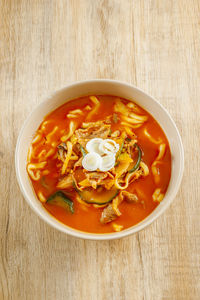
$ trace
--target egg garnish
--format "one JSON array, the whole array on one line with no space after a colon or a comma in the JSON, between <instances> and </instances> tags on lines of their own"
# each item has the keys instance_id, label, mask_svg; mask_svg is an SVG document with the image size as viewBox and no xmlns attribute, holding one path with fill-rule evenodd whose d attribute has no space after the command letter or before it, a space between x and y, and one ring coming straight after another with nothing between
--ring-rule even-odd
<instances>
[{"instance_id":1,"label":"egg garnish","mask_svg":"<svg viewBox=\"0 0 200 300\"><path fill-rule=\"evenodd\" d=\"M116 153L118 152L119 148L119 144L117 144L114 140L110 139L93 138L86 145L86 149L88 152L84 157L82 161L82 164L83 168L89 171L94 171L98 169L103 172L104 172L108 171L114 167L116 160Z\"/></svg>"}]
</instances>

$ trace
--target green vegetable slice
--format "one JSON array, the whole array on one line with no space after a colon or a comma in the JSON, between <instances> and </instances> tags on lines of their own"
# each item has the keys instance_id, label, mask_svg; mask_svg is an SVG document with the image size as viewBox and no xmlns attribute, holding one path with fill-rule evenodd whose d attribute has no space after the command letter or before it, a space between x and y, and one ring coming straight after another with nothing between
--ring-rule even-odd
<instances>
[{"instance_id":1,"label":"green vegetable slice","mask_svg":"<svg viewBox=\"0 0 200 300\"><path fill-rule=\"evenodd\" d=\"M138 150L138 157L137 161L135 165L132 169L129 170L129 173L131 173L138 169L141 159L142 155L142 152L139 146L137 144L135 145Z\"/></svg>"},{"instance_id":2,"label":"green vegetable slice","mask_svg":"<svg viewBox=\"0 0 200 300\"><path fill-rule=\"evenodd\" d=\"M81 199L88 203L93 204L103 205L108 203L110 202L118 195L119 191L118 189L114 188L113 188L109 190L104 189L99 192L98 191L93 189L94 188L87 188L89 189L85 189L82 191L76 189Z\"/></svg>"},{"instance_id":3,"label":"green vegetable slice","mask_svg":"<svg viewBox=\"0 0 200 300\"><path fill-rule=\"evenodd\" d=\"M72 200L68 197L61 191L58 191L53 194L47 199L47 203L50 203L61 207L67 210L73 214L74 213L74 209Z\"/></svg>"},{"instance_id":4,"label":"green vegetable slice","mask_svg":"<svg viewBox=\"0 0 200 300\"><path fill-rule=\"evenodd\" d=\"M87 153L83 146L81 145L80 144L80 149L82 153L83 157L87 154Z\"/></svg>"},{"instance_id":5,"label":"green vegetable slice","mask_svg":"<svg viewBox=\"0 0 200 300\"><path fill-rule=\"evenodd\" d=\"M117 161L122 152L124 146L125 140L126 139L123 139L122 144L121 143L120 148L117 155L116 156L116 162L115 167L117 165Z\"/></svg>"}]
</instances>

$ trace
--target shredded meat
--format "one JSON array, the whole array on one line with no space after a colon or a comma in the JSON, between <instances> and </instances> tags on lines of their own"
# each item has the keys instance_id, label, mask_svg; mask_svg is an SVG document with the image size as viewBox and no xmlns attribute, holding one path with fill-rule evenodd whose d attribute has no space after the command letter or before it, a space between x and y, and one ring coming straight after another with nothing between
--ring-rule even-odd
<instances>
[{"instance_id":1,"label":"shredded meat","mask_svg":"<svg viewBox=\"0 0 200 300\"><path fill-rule=\"evenodd\" d=\"M71 174L68 175L61 179L57 185L57 188L64 189L68 189L73 188L73 180Z\"/></svg>"},{"instance_id":2,"label":"shredded meat","mask_svg":"<svg viewBox=\"0 0 200 300\"><path fill-rule=\"evenodd\" d=\"M136 194L133 194L129 192L125 191L121 191L120 194L120 198L121 196L122 200L124 200L130 203L134 203L138 202L138 198Z\"/></svg>"},{"instance_id":3,"label":"shredded meat","mask_svg":"<svg viewBox=\"0 0 200 300\"><path fill-rule=\"evenodd\" d=\"M106 125L104 124L95 126L97 125L93 124L91 126L85 129L79 129L75 131L76 137L80 140L89 140L93 138L103 138L103 139L107 138L110 132L110 125Z\"/></svg>"},{"instance_id":4,"label":"shredded meat","mask_svg":"<svg viewBox=\"0 0 200 300\"><path fill-rule=\"evenodd\" d=\"M58 148L58 155L60 160L64 162L65 160L66 155L67 151L67 147L65 143L61 143L57 148Z\"/></svg>"},{"instance_id":5,"label":"shredded meat","mask_svg":"<svg viewBox=\"0 0 200 300\"><path fill-rule=\"evenodd\" d=\"M103 186L108 190L110 190L114 184L114 180L112 179L108 178L103 180L102 179L101 185Z\"/></svg>"},{"instance_id":6,"label":"shredded meat","mask_svg":"<svg viewBox=\"0 0 200 300\"><path fill-rule=\"evenodd\" d=\"M132 155L135 150L135 144L138 142L136 141L138 140L134 139L130 141L125 141L124 147L126 150L126 152L132 156Z\"/></svg>"},{"instance_id":7,"label":"shredded meat","mask_svg":"<svg viewBox=\"0 0 200 300\"><path fill-rule=\"evenodd\" d=\"M80 156L81 154L80 145L81 144L77 143L73 145L73 150L76 155Z\"/></svg>"},{"instance_id":8,"label":"shredded meat","mask_svg":"<svg viewBox=\"0 0 200 300\"><path fill-rule=\"evenodd\" d=\"M79 158L79 159L74 165L74 170L79 167L82 167L82 163L83 157Z\"/></svg>"},{"instance_id":9,"label":"shredded meat","mask_svg":"<svg viewBox=\"0 0 200 300\"><path fill-rule=\"evenodd\" d=\"M114 184L114 176L109 172L101 173L97 172L93 172L93 173L97 173L98 177L99 178L95 178L93 179L97 179L97 184L95 188L96 188L98 184L99 185L104 186L107 190L111 189ZM91 180L93 178L87 178ZM100 173L101 177L99 177L99 175ZM90 172L89 174L91 174ZM94 176L96 176L95 174Z\"/></svg>"},{"instance_id":10,"label":"shredded meat","mask_svg":"<svg viewBox=\"0 0 200 300\"><path fill-rule=\"evenodd\" d=\"M91 173L87 173L86 176L88 179L93 179L98 180L98 181L103 179L107 177L107 173L101 172L89 172Z\"/></svg>"},{"instance_id":11,"label":"shredded meat","mask_svg":"<svg viewBox=\"0 0 200 300\"><path fill-rule=\"evenodd\" d=\"M102 184L103 178L104 180L107 176L107 173L99 172L89 172L91 173L86 173L86 176L91 184L91 186L95 189L96 189L98 185Z\"/></svg>"},{"instance_id":12,"label":"shredded meat","mask_svg":"<svg viewBox=\"0 0 200 300\"><path fill-rule=\"evenodd\" d=\"M73 168L74 168L75 162L74 160L69 160L68 165L66 171L68 172L72 172Z\"/></svg>"},{"instance_id":13,"label":"shredded meat","mask_svg":"<svg viewBox=\"0 0 200 300\"><path fill-rule=\"evenodd\" d=\"M72 173L72 178L74 185L75 183L76 189L77 189L81 191L83 190L83 187L79 187L79 186L76 179L74 175Z\"/></svg>"},{"instance_id":14,"label":"shredded meat","mask_svg":"<svg viewBox=\"0 0 200 300\"><path fill-rule=\"evenodd\" d=\"M103 225L104 224L108 223L116 219L117 218L117 214L116 213L113 209L112 204L110 204L105 208L104 209L101 215L100 221Z\"/></svg>"}]
</instances>

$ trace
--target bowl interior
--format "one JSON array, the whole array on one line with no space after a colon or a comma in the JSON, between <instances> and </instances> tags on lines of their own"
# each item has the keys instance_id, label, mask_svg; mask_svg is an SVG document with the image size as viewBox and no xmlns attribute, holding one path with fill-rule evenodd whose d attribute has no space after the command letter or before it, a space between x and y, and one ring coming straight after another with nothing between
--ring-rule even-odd
<instances>
[{"instance_id":1,"label":"bowl interior","mask_svg":"<svg viewBox=\"0 0 200 300\"><path fill-rule=\"evenodd\" d=\"M148 225L160 215L168 206L176 195L182 178L184 162L184 157L183 148L180 136L175 124L166 110L154 99L137 88L127 84L110 80L95 80L89 81L79 82L62 89L52 95L38 106L36 108L28 117L20 133L17 144L15 157L17 178L22 192L29 205L34 209L36 213L48 223L59 230L77 237L98 240L113 239L122 237L138 231L142 229ZM61 223L48 213L37 199L26 170L27 156L28 149L33 136L39 125L43 120L44 116L61 105L70 100L85 95L91 95L93 94L100 95L107 94L114 95L128 99L133 100L153 115L164 131L169 141L172 157L172 171L169 186L165 196L163 200L151 214L140 223L123 231L117 233L99 234L95 234L82 232L69 227Z\"/></svg>"}]
</instances>

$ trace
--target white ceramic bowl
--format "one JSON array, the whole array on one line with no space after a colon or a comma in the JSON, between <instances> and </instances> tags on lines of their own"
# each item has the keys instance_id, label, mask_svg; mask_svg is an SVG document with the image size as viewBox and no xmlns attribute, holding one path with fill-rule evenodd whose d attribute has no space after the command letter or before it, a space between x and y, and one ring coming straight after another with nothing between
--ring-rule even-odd
<instances>
[{"instance_id":1,"label":"white ceramic bowl","mask_svg":"<svg viewBox=\"0 0 200 300\"><path fill-rule=\"evenodd\" d=\"M180 135L176 126L166 109L153 98L145 93L141 90L131 85L122 82L110 80L89 80L87 81L77 82L66 87L56 92L34 109L25 122L21 130L17 143L15 157L16 173L21 191L29 205L42 219L55 228L67 234L80 238L96 240L109 240L123 237L137 232L149 225L165 211L175 197L180 185L184 168L184 154L183 147ZM33 136L39 125L47 114L69 100L86 95L94 95L92 94L100 95L107 94L114 95L128 99L133 100L146 110L152 114L162 127L168 139L170 145L172 157L172 171L169 186L163 200L151 214L141 222L134 226L120 232L103 234L96 234L83 232L69 227L63 224L57 220L47 212L37 198L32 187L32 185L26 170L27 156L28 148L31 142Z\"/></svg>"}]
</instances>

